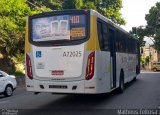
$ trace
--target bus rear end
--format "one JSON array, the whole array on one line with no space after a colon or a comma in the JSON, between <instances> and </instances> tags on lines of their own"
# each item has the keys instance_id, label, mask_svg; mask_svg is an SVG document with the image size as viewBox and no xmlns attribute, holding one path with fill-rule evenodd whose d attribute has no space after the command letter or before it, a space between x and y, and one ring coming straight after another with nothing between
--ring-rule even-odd
<instances>
[{"instance_id":1,"label":"bus rear end","mask_svg":"<svg viewBox=\"0 0 160 115\"><path fill-rule=\"evenodd\" d=\"M86 52L87 46L87 42L89 38L90 30L90 11L82 10L68 10L66 11L61 11L45 13L31 16L28 19L28 31L25 42L26 66L26 87L28 91L39 92L65 93L85 93L85 80L90 80L94 73L95 51Z\"/></svg>"}]
</instances>

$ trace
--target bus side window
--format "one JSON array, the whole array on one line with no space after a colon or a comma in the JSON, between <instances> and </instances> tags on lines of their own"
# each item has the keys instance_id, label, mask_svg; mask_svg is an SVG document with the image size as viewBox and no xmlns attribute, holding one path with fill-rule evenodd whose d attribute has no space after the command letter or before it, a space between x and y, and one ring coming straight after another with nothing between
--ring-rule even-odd
<instances>
[{"instance_id":1,"label":"bus side window","mask_svg":"<svg viewBox=\"0 0 160 115\"><path fill-rule=\"evenodd\" d=\"M119 52L119 39L120 35L119 37L119 31L116 31L116 51Z\"/></svg>"},{"instance_id":2,"label":"bus side window","mask_svg":"<svg viewBox=\"0 0 160 115\"><path fill-rule=\"evenodd\" d=\"M137 53L136 52L136 46L135 48L136 44L135 40L133 40L133 54Z\"/></svg>"},{"instance_id":3,"label":"bus side window","mask_svg":"<svg viewBox=\"0 0 160 115\"><path fill-rule=\"evenodd\" d=\"M131 39L131 46L132 44L131 50L131 54L134 54L134 48L135 46L134 41L135 40Z\"/></svg>"},{"instance_id":4,"label":"bus side window","mask_svg":"<svg viewBox=\"0 0 160 115\"><path fill-rule=\"evenodd\" d=\"M125 34L123 34L123 41L122 39L123 45L123 53L127 52L126 51L126 40L125 42L126 38Z\"/></svg>"},{"instance_id":5,"label":"bus side window","mask_svg":"<svg viewBox=\"0 0 160 115\"><path fill-rule=\"evenodd\" d=\"M126 53L128 53L128 41L127 43L128 38L125 39L126 47Z\"/></svg>"},{"instance_id":6,"label":"bus side window","mask_svg":"<svg viewBox=\"0 0 160 115\"><path fill-rule=\"evenodd\" d=\"M119 42L119 46L120 44L119 48L120 52L123 52L123 37L122 33L120 33Z\"/></svg>"},{"instance_id":7,"label":"bus side window","mask_svg":"<svg viewBox=\"0 0 160 115\"><path fill-rule=\"evenodd\" d=\"M132 52L131 51L131 48L130 39L128 39L128 53Z\"/></svg>"},{"instance_id":8,"label":"bus side window","mask_svg":"<svg viewBox=\"0 0 160 115\"><path fill-rule=\"evenodd\" d=\"M120 32L119 43L119 51L122 52L122 47L123 49L122 42L123 38L122 40L122 34Z\"/></svg>"},{"instance_id":9,"label":"bus side window","mask_svg":"<svg viewBox=\"0 0 160 115\"><path fill-rule=\"evenodd\" d=\"M108 33L107 24L105 23L103 23L103 35L104 45L104 49L105 51L109 51L109 44Z\"/></svg>"},{"instance_id":10,"label":"bus side window","mask_svg":"<svg viewBox=\"0 0 160 115\"><path fill-rule=\"evenodd\" d=\"M104 44L102 43L104 43L102 29L102 22L97 21L99 22L97 22L97 27L98 37L100 48L102 51L104 48Z\"/></svg>"},{"instance_id":11,"label":"bus side window","mask_svg":"<svg viewBox=\"0 0 160 115\"><path fill-rule=\"evenodd\" d=\"M135 54L139 53L138 52L138 43L139 42L135 41Z\"/></svg>"}]
</instances>

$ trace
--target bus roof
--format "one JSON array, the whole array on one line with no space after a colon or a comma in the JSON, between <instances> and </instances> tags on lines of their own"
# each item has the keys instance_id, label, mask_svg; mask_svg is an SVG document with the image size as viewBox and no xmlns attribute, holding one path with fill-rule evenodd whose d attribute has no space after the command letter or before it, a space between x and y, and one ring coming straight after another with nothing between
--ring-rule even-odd
<instances>
[{"instance_id":1,"label":"bus roof","mask_svg":"<svg viewBox=\"0 0 160 115\"><path fill-rule=\"evenodd\" d=\"M57 11L43 12L43 13L31 15L32 18L32 16L36 18L37 17L42 16L46 16L56 14L61 14L62 12L67 14L67 13L71 14L69 13L80 12L86 12L90 11L90 14L93 15L97 16L99 18L108 23L120 31L128 35L132 38L138 41L139 40L134 38L136 37L134 37L129 33L119 26L113 22L109 19L98 12L94 10L90 9L79 9L81 10L73 9L64 9L66 10Z\"/></svg>"},{"instance_id":2,"label":"bus roof","mask_svg":"<svg viewBox=\"0 0 160 115\"><path fill-rule=\"evenodd\" d=\"M128 32L113 22L109 19L98 12L94 10L91 10L91 14L95 15L99 18L108 23L117 29L124 33L128 35L134 39L138 41L139 40L134 38L136 37L134 37Z\"/></svg>"}]
</instances>

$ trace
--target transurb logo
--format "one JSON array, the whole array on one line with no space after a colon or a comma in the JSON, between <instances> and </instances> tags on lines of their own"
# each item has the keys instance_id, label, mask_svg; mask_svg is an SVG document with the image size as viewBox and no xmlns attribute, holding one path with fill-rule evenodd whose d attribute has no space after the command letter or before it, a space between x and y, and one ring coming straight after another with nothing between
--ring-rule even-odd
<instances>
[{"instance_id":1,"label":"transurb logo","mask_svg":"<svg viewBox=\"0 0 160 115\"><path fill-rule=\"evenodd\" d=\"M36 58L41 58L42 56L42 52L40 51L36 51Z\"/></svg>"}]
</instances>

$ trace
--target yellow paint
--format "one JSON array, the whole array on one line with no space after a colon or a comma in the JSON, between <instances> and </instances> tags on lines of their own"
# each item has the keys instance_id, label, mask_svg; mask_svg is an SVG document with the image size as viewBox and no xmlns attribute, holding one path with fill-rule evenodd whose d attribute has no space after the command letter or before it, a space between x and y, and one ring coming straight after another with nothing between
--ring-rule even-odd
<instances>
[{"instance_id":1,"label":"yellow paint","mask_svg":"<svg viewBox=\"0 0 160 115\"><path fill-rule=\"evenodd\" d=\"M97 17L93 15L91 15L90 18L90 37L88 41L87 42L87 46L86 50L91 51L100 51L99 41L98 41L97 26Z\"/></svg>"},{"instance_id":2,"label":"yellow paint","mask_svg":"<svg viewBox=\"0 0 160 115\"><path fill-rule=\"evenodd\" d=\"M27 18L26 25L26 29L25 42L25 53L27 53L31 52L31 46L28 39L29 39L28 32L28 20Z\"/></svg>"},{"instance_id":3,"label":"yellow paint","mask_svg":"<svg viewBox=\"0 0 160 115\"><path fill-rule=\"evenodd\" d=\"M108 73L112 72L111 71L111 62L109 62L108 69Z\"/></svg>"}]
</instances>

